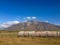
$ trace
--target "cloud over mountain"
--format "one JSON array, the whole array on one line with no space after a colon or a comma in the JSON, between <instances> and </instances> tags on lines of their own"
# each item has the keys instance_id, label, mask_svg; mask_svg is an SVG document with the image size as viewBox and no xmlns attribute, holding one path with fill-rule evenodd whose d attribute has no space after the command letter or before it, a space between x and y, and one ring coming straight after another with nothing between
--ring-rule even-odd
<instances>
[{"instance_id":1,"label":"cloud over mountain","mask_svg":"<svg viewBox=\"0 0 60 45\"><path fill-rule=\"evenodd\" d=\"M38 17L32 17L32 19L36 19Z\"/></svg>"},{"instance_id":2,"label":"cloud over mountain","mask_svg":"<svg viewBox=\"0 0 60 45\"><path fill-rule=\"evenodd\" d=\"M1 24L0 23L0 28L7 28L15 24L21 23L18 21L9 21Z\"/></svg>"}]
</instances>

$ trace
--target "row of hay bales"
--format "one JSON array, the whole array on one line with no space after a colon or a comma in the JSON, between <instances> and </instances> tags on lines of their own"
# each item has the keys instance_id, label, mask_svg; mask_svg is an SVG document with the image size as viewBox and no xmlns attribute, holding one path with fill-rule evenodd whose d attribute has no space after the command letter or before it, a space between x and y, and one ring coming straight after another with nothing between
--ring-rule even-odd
<instances>
[{"instance_id":1,"label":"row of hay bales","mask_svg":"<svg viewBox=\"0 0 60 45\"><path fill-rule=\"evenodd\" d=\"M58 31L20 31L19 33L18 31L18 36L21 37L60 37L60 32Z\"/></svg>"}]
</instances>

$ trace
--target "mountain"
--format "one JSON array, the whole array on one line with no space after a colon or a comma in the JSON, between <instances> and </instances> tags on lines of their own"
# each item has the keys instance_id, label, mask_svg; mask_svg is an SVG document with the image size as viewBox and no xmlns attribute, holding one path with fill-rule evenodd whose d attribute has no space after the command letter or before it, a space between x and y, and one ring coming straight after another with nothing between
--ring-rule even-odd
<instances>
[{"instance_id":1,"label":"mountain","mask_svg":"<svg viewBox=\"0 0 60 45\"><path fill-rule=\"evenodd\" d=\"M7 22L1 23L0 26L0 30L4 30L4 29L12 26L21 22L17 21L9 21Z\"/></svg>"},{"instance_id":2,"label":"mountain","mask_svg":"<svg viewBox=\"0 0 60 45\"><path fill-rule=\"evenodd\" d=\"M22 22L20 23L7 28L4 30L60 30L60 26L59 26L52 24L51 24L47 22L42 22L35 20L29 21L29 20L26 22Z\"/></svg>"}]
</instances>

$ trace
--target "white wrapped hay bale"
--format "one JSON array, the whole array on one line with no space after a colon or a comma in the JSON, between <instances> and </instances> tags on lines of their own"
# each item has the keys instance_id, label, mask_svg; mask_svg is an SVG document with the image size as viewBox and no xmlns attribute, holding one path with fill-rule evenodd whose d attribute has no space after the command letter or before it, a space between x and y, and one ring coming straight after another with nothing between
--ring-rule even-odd
<instances>
[{"instance_id":1,"label":"white wrapped hay bale","mask_svg":"<svg viewBox=\"0 0 60 45\"><path fill-rule=\"evenodd\" d=\"M28 37L47 37L45 36L50 37L60 37L60 32L52 31L36 31L38 32L34 31L20 31L19 33L18 31L18 36L22 37L26 36L26 37L30 36Z\"/></svg>"},{"instance_id":2,"label":"white wrapped hay bale","mask_svg":"<svg viewBox=\"0 0 60 45\"><path fill-rule=\"evenodd\" d=\"M29 31L29 36L35 36L35 31Z\"/></svg>"},{"instance_id":3,"label":"white wrapped hay bale","mask_svg":"<svg viewBox=\"0 0 60 45\"><path fill-rule=\"evenodd\" d=\"M40 36L40 32L35 32L35 36L38 37Z\"/></svg>"},{"instance_id":4,"label":"white wrapped hay bale","mask_svg":"<svg viewBox=\"0 0 60 45\"><path fill-rule=\"evenodd\" d=\"M47 36L47 31L42 31L38 34L43 37Z\"/></svg>"},{"instance_id":5,"label":"white wrapped hay bale","mask_svg":"<svg viewBox=\"0 0 60 45\"><path fill-rule=\"evenodd\" d=\"M29 35L29 31L25 31L24 34L24 36L28 37Z\"/></svg>"},{"instance_id":6,"label":"white wrapped hay bale","mask_svg":"<svg viewBox=\"0 0 60 45\"><path fill-rule=\"evenodd\" d=\"M18 36L24 36L24 31L20 31L19 33L18 31Z\"/></svg>"},{"instance_id":7,"label":"white wrapped hay bale","mask_svg":"<svg viewBox=\"0 0 60 45\"><path fill-rule=\"evenodd\" d=\"M55 37L59 34L55 31L48 31L48 36L52 36L51 37L53 36Z\"/></svg>"},{"instance_id":8,"label":"white wrapped hay bale","mask_svg":"<svg viewBox=\"0 0 60 45\"><path fill-rule=\"evenodd\" d=\"M58 33L58 37L60 37L60 32L56 32Z\"/></svg>"}]
</instances>

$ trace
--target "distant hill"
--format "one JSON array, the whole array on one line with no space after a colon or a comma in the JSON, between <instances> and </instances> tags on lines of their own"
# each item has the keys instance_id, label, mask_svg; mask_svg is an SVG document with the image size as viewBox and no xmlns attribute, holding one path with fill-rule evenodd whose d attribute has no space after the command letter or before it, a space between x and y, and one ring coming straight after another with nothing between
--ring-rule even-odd
<instances>
[{"instance_id":1,"label":"distant hill","mask_svg":"<svg viewBox=\"0 0 60 45\"><path fill-rule=\"evenodd\" d=\"M60 26L59 26L45 22L41 22L36 20L31 20L33 21L22 22L20 23L7 28L4 30L60 30Z\"/></svg>"}]
</instances>

